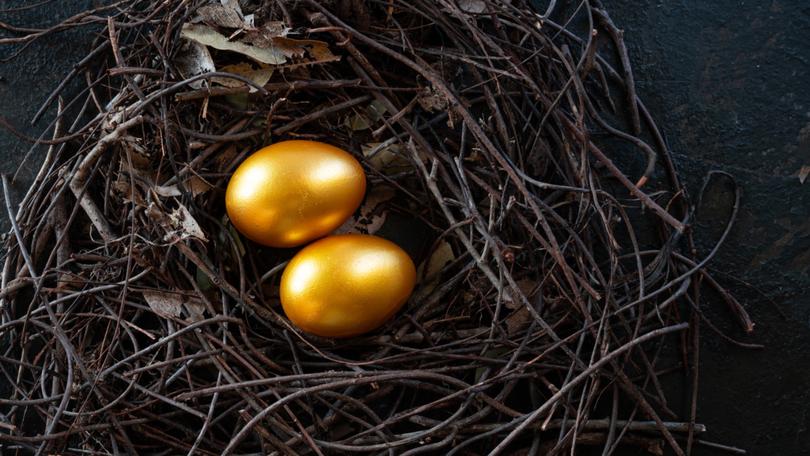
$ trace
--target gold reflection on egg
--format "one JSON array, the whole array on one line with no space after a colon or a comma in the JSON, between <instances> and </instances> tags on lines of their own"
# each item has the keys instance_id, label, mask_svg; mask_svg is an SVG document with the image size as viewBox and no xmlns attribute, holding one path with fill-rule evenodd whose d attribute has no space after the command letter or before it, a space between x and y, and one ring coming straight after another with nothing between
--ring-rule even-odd
<instances>
[{"instance_id":1,"label":"gold reflection on egg","mask_svg":"<svg viewBox=\"0 0 810 456\"><path fill-rule=\"evenodd\" d=\"M236 170L231 178L226 191L226 209L233 225L248 238L256 242L273 247L293 247L324 236L342 225L358 207L364 196L366 186L365 175L361 166L351 154L339 148L320 142L300 140L277 142L250 155Z\"/></svg>"},{"instance_id":2,"label":"gold reflection on egg","mask_svg":"<svg viewBox=\"0 0 810 456\"><path fill-rule=\"evenodd\" d=\"M407 300L415 286L416 273L414 265L407 253L394 243L375 236L355 234L346 234L326 237L309 245L296 254L287 266L281 278L280 291L281 303L287 317L302 330L323 337L350 337L365 333L379 327L398 311Z\"/></svg>"}]
</instances>

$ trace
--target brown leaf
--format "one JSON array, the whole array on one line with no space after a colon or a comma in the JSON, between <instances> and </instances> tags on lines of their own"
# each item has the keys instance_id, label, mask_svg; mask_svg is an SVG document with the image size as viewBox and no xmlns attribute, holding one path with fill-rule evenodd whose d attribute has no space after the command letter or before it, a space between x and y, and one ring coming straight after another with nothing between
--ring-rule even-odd
<instances>
[{"instance_id":1,"label":"brown leaf","mask_svg":"<svg viewBox=\"0 0 810 456\"><path fill-rule=\"evenodd\" d=\"M431 86L431 87L424 90L421 96L417 100L420 106L425 110L429 112L437 112L446 110L449 105L449 103L446 97Z\"/></svg>"},{"instance_id":2,"label":"brown leaf","mask_svg":"<svg viewBox=\"0 0 810 456\"><path fill-rule=\"evenodd\" d=\"M518 287L527 298L531 299L535 292L536 286L536 281L529 279L522 279L517 281ZM504 303L508 309L517 309L525 307L520 299L513 298L511 290L505 290L503 296Z\"/></svg>"},{"instance_id":3,"label":"brown leaf","mask_svg":"<svg viewBox=\"0 0 810 456\"><path fill-rule=\"evenodd\" d=\"M302 51L309 55L313 63L321 63L339 60L339 58L332 53L327 43L322 41L314 40L301 40L282 37L273 38L273 44L286 52L284 55L300 57L304 56Z\"/></svg>"},{"instance_id":4,"label":"brown leaf","mask_svg":"<svg viewBox=\"0 0 810 456\"><path fill-rule=\"evenodd\" d=\"M182 295L179 294L155 290L142 291L144 298L151 309L157 314L165 318L176 318L180 316L183 308L183 300Z\"/></svg>"},{"instance_id":5,"label":"brown leaf","mask_svg":"<svg viewBox=\"0 0 810 456\"><path fill-rule=\"evenodd\" d=\"M445 266L446 266L456 259L455 255L450 244L442 240L427 260L421 263L417 269L417 276L421 282L420 285L414 293L414 300L417 302L430 295L438 286L440 282L440 275Z\"/></svg>"},{"instance_id":6,"label":"brown leaf","mask_svg":"<svg viewBox=\"0 0 810 456\"><path fill-rule=\"evenodd\" d=\"M384 207L383 203L393 198L396 192L393 188L383 185L377 185L368 192L365 200L359 211L358 216L354 216L349 219L339 228L334 232L338 234L353 233L374 234L384 225L387 217L387 212Z\"/></svg>"},{"instance_id":7,"label":"brown leaf","mask_svg":"<svg viewBox=\"0 0 810 456\"><path fill-rule=\"evenodd\" d=\"M193 24L187 23L182 26L181 35L182 37L206 46L221 50L235 52L242 54L258 62L273 65L277 65L285 63L287 59L284 52L273 46L263 47L257 46L240 41L231 41L225 36L210 26L203 24Z\"/></svg>"},{"instance_id":8,"label":"brown leaf","mask_svg":"<svg viewBox=\"0 0 810 456\"><path fill-rule=\"evenodd\" d=\"M188 316L187 321L194 322L204 319L204 312L205 308L198 298L186 299L182 294L165 291L155 290L146 290L141 292L148 305L156 314L165 318L179 318L184 310Z\"/></svg>"},{"instance_id":9,"label":"brown leaf","mask_svg":"<svg viewBox=\"0 0 810 456\"><path fill-rule=\"evenodd\" d=\"M410 161L407 158L401 144L395 143L389 143L369 143L362 146L362 152L368 164L373 168L387 175L399 173L411 169Z\"/></svg>"},{"instance_id":10,"label":"brown leaf","mask_svg":"<svg viewBox=\"0 0 810 456\"><path fill-rule=\"evenodd\" d=\"M257 86L265 86L272 76L274 71L272 67L261 65L257 68L246 62L236 64L221 67L220 71L238 75L250 80ZM237 79L225 77L216 77L211 79L213 82L226 87L245 87L247 84ZM250 86L250 92L256 92L257 90L254 86Z\"/></svg>"},{"instance_id":11,"label":"brown leaf","mask_svg":"<svg viewBox=\"0 0 810 456\"><path fill-rule=\"evenodd\" d=\"M358 112L348 117L344 123L350 130L355 131L369 129L381 120L382 120L387 110L384 104L377 100L373 100L362 112Z\"/></svg>"},{"instance_id":12,"label":"brown leaf","mask_svg":"<svg viewBox=\"0 0 810 456\"><path fill-rule=\"evenodd\" d=\"M253 28L245 31L244 36L242 40L257 46L264 47L274 46L273 39L286 37L290 30L283 22L277 21L271 21L258 28Z\"/></svg>"},{"instance_id":13,"label":"brown leaf","mask_svg":"<svg viewBox=\"0 0 810 456\"><path fill-rule=\"evenodd\" d=\"M510 336L516 334L527 326L532 319L531 313L529 311L524 305L515 311L505 319L505 321L507 332Z\"/></svg>"},{"instance_id":14,"label":"brown leaf","mask_svg":"<svg viewBox=\"0 0 810 456\"><path fill-rule=\"evenodd\" d=\"M246 25L239 11L230 5L228 6L212 4L201 7L198 11L198 20L212 26L217 26L235 29L242 28ZM238 2L234 2L238 8Z\"/></svg>"},{"instance_id":15,"label":"brown leaf","mask_svg":"<svg viewBox=\"0 0 810 456\"><path fill-rule=\"evenodd\" d=\"M192 194L193 197L195 197L206 192L210 190L213 186L204 179L196 175L191 177L185 181L186 188L188 188Z\"/></svg>"},{"instance_id":16,"label":"brown leaf","mask_svg":"<svg viewBox=\"0 0 810 456\"><path fill-rule=\"evenodd\" d=\"M422 277L428 279L433 278L437 278L445 266L455 260L455 255L449 243L443 240L439 244L427 261L428 262L422 264Z\"/></svg>"}]
</instances>

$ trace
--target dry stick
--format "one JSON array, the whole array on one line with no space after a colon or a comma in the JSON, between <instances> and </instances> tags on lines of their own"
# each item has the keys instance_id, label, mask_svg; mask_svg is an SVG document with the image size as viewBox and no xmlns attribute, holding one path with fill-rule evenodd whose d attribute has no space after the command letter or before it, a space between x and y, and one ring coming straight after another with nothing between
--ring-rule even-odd
<instances>
[{"instance_id":1,"label":"dry stick","mask_svg":"<svg viewBox=\"0 0 810 456\"><path fill-rule=\"evenodd\" d=\"M561 399L563 395L584 380L588 378L606 364L626 351L648 340L688 328L688 322L658 329L634 339L626 344L609 353L578 375L548 399L544 405L527 416L511 422L507 425L509 427L521 419L523 423L510 433L506 438L490 455L495 456L521 431L532 422L552 404ZM358 377L310 387L298 389L263 410L249 421L231 440L222 455L230 454L238 444L256 424L271 412L296 398L320 391L339 387L380 382L389 379L430 376L427 372L403 372L375 375L367 377ZM453 378L440 376L447 380L457 381Z\"/></svg>"},{"instance_id":2,"label":"dry stick","mask_svg":"<svg viewBox=\"0 0 810 456\"><path fill-rule=\"evenodd\" d=\"M655 338L674 332L681 331L689 327L688 322L666 327L655 330L638 337L607 354L591 365L585 370L574 378L568 383L564 385L540 407L524 418L521 418L522 422L505 437L488 455L495 456L500 453L524 430L528 427L555 402L560 399L575 386L586 379L596 371L606 364L613 361L616 357L648 340ZM513 420L508 426L514 424L518 420Z\"/></svg>"},{"instance_id":3,"label":"dry stick","mask_svg":"<svg viewBox=\"0 0 810 456\"><path fill-rule=\"evenodd\" d=\"M627 105L630 109L631 123L634 135L639 135L641 132L641 126L634 78L628 52L623 38L624 32L615 25L609 16L606 10L602 9L601 1L595 1L594 3L600 8L593 8L592 10L602 24L608 31L617 49L620 59L625 82L625 86L627 101ZM639 187L645 182L639 181Z\"/></svg>"},{"instance_id":4,"label":"dry stick","mask_svg":"<svg viewBox=\"0 0 810 456\"><path fill-rule=\"evenodd\" d=\"M297 119L273 130L273 134L280 135L293 130L301 126L325 116L360 104L370 100L372 96L365 95L322 109L313 112Z\"/></svg>"},{"instance_id":5,"label":"dry stick","mask_svg":"<svg viewBox=\"0 0 810 456\"><path fill-rule=\"evenodd\" d=\"M144 120L143 116L139 115L120 124L111 132L102 137L94 147L83 158L70 181L70 187L93 225L99 232L105 242L110 242L116 237L111 228L106 218L92 199L83 191L91 170L96 161L109 147L120 139L129 129L141 124Z\"/></svg>"},{"instance_id":6,"label":"dry stick","mask_svg":"<svg viewBox=\"0 0 810 456\"><path fill-rule=\"evenodd\" d=\"M654 432L659 431L658 423L654 421L631 421L617 419L613 421L613 426L620 427L625 427L632 432ZM606 431L610 429L612 420L608 418L602 419L591 419L583 422L579 426L582 430L589 431ZM539 431L544 431L554 429L558 429L569 424L566 420L557 419L553 419L545 423L535 423L532 427ZM686 422L663 422L664 427L672 432L683 433L688 433L692 423ZM487 432L492 430L499 426L498 424L480 424L478 425L473 425L462 430L461 433L474 433ZM437 420L430 419L423 417L412 417L411 421L417 424L424 425L429 425L436 424ZM704 433L708 431L705 425L696 423L694 426L694 432L699 433Z\"/></svg>"},{"instance_id":7,"label":"dry stick","mask_svg":"<svg viewBox=\"0 0 810 456\"><path fill-rule=\"evenodd\" d=\"M346 87L357 87L363 82L358 79L345 79L343 80L297 80L285 82L274 82L268 83L263 86L265 90L271 93L278 91L317 90L334 89ZM206 87L201 89L175 94L176 101L186 102L204 98L218 96L242 93L249 93L250 87Z\"/></svg>"}]
</instances>

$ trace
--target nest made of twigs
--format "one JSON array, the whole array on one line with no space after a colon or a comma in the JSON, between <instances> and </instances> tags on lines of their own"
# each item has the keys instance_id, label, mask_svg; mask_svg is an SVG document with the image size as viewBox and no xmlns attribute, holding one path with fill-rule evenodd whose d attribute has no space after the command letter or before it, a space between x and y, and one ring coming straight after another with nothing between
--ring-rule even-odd
<instances>
[{"instance_id":1,"label":"nest made of twigs","mask_svg":"<svg viewBox=\"0 0 810 456\"><path fill-rule=\"evenodd\" d=\"M4 43L23 47L44 34L81 26L99 32L90 52L65 78L85 82L84 88L63 101L63 84L49 96L41 113L56 104L59 110L47 130L52 134L42 168L18 207L6 204L14 226L7 240L0 306L0 372L0 446L43 454L344 454L558 454L593 445L610 454L626 443L655 454L688 452L704 427L695 423L700 284L720 289L697 258L688 224L693 211L659 130L636 93L622 35L598 1L568 11L552 1L546 10L523 0L236 1L123 1L72 17L45 31L18 29ZM322 340L297 331L280 312L277 283L291 251L256 246L236 233L226 217L222 200L229 175L246 156L263 145L289 138L318 139L352 151L366 168L370 191L359 213L341 230L374 233L399 241L420 265L418 286L405 308L376 333L347 340ZM682 417L669 409L660 375L683 375L692 397ZM748 330L746 313L728 293L722 295Z\"/></svg>"}]
</instances>

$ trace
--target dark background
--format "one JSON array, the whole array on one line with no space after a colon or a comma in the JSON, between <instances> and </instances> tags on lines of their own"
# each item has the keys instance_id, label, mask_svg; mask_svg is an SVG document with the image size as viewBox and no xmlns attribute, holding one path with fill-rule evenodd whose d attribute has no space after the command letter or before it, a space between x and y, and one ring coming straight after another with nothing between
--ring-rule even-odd
<instances>
[{"instance_id":1,"label":"dark background","mask_svg":"<svg viewBox=\"0 0 810 456\"><path fill-rule=\"evenodd\" d=\"M706 439L746 448L753 455L810 455L810 301L810 179L802 186L797 175L803 165L810 166L810 2L801 0L615 0L603 2L616 23L623 28L634 64L639 93L657 119L675 155L676 163L694 196L707 170L719 169L734 174L743 189L741 214L728 242L710 266L723 284L733 289L757 324L754 335L743 335L720 300L708 299L705 310L714 323L742 341L765 344L766 350L744 350L728 344L705 328L702 333L699 421L710 428ZM86 50L90 32L73 31L42 39L11 63L0 63L0 114L32 136L40 132L44 123L31 127L29 121L43 100ZM33 27L49 24L92 5L91 0L56 0L47 7L19 13L0 12L0 22ZM704 255L719 233L717 227L727 214L728 193L718 189L704 203L697 224ZM15 170L29 146L0 128L0 171L7 173ZM16 187L24 190L42 155L33 155ZM0 9L33 4L35 0L0 1ZM10 48L0 48L0 58L8 56ZM699 450L704 455L725 453Z\"/></svg>"}]
</instances>

